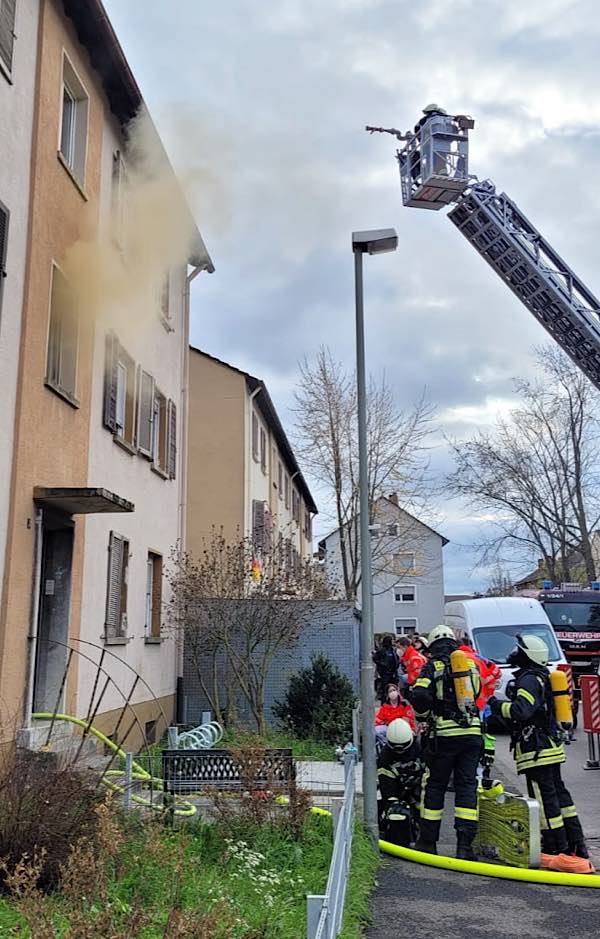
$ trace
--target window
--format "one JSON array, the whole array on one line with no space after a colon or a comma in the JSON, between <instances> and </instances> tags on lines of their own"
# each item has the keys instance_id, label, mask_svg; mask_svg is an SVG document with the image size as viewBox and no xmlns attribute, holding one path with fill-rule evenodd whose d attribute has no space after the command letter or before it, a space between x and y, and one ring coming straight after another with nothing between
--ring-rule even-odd
<instances>
[{"instance_id":1,"label":"window","mask_svg":"<svg viewBox=\"0 0 600 939\"><path fill-rule=\"evenodd\" d=\"M416 602L416 589L414 585L396 585L394 588L394 603L412 603Z\"/></svg>"},{"instance_id":2,"label":"window","mask_svg":"<svg viewBox=\"0 0 600 939\"><path fill-rule=\"evenodd\" d=\"M137 438L138 448L140 452L149 458L153 457L153 429L155 386L153 377L145 371L141 371L138 399L138 417Z\"/></svg>"},{"instance_id":3,"label":"window","mask_svg":"<svg viewBox=\"0 0 600 939\"><path fill-rule=\"evenodd\" d=\"M263 474L266 474L267 464L267 449L266 434L265 430L261 426L260 431L260 460L261 470Z\"/></svg>"},{"instance_id":4,"label":"window","mask_svg":"<svg viewBox=\"0 0 600 939\"><path fill-rule=\"evenodd\" d=\"M105 625L105 640L109 642L117 640L122 641L127 637L127 583L129 552L129 542L122 536L112 531L109 538L107 591Z\"/></svg>"},{"instance_id":5,"label":"window","mask_svg":"<svg viewBox=\"0 0 600 939\"><path fill-rule=\"evenodd\" d=\"M398 525L396 524L391 524L387 526L387 535L391 537L397 537L398 535Z\"/></svg>"},{"instance_id":6,"label":"window","mask_svg":"<svg viewBox=\"0 0 600 939\"><path fill-rule=\"evenodd\" d=\"M265 503L260 500L253 500L252 505L252 541L254 549L260 552L264 548L265 534Z\"/></svg>"},{"instance_id":7,"label":"window","mask_svg":"<svg viewBox=\"0 0 600 939\"><path fill-rule=\"evenodd\" d=\"M416 572L415 565L415 552L402 552L393 555L393 563L396 571L401 574L413 574Z\"/></svg>"},{"instance_id":8,"label":"window","mask_svg":"<svg viewBox=\"0 0 600 939\"><path fill-rule=\"evenodd\" d=\"M145 640L155 640L161 638L162 592L163 560L161 556L149 551L147 559L146 595L145 612Z\"/></svg>"},{"instance_id":9,"label":"window","mask_svg":"<svg viewBox=\"0 0 600 939\"><path fill-rule=\"evenodd\" d=\"M11 72L13 55L15 18L16 8L16 0L0 0L0 61L9 73Z\"/></svg>"},{"instance_id":10,"label":"window","mask_svg":"<svg viewBox=\"0 0 600 939\"><path fill-rule=\"evenodd\" d=\"M156 743L157 720L152 720L145 722L145 728L144 732L146 745L152 745Z\"/></svg>"},{"instance_id":11,"label":"window","mask_svg":"<svg viewBox=\"0 0 600 939\"><path fill-rule=\"evenodd\" d=\"M284 483L284 488L285 508L288 509L290 508L290 479L286 473Z\"/></svg>"},{"instance_id":12,"label":"window","mask_svg":"<svg viewBox=\"0 0 600 939\"><path fill-rule=\"evenodd\" d=\"M167 400L163 393L159 390L155 389L153 406L152 429L152 459L154 467L166 474L167 466Z\"/></svg>"},{"instance_id":13,"label":"window","mask_svg":"<svg viewBox=\"0 0 600 939\"><path fill-rule=\"evenodd\" d=\"M85 168L87 141L88 107L88 96L67 56L63 54L63 77L62 110L59 151L63 160L79 184L83 187L85 179Z\"/></svg>"},{"instance_id":14,"label":"window","mask_svg":"<svg viewBox=\"0 0 600 939\"><path fill-rule=\"evenodd\" d=\"M418 620L415 618L394 618L394 631L396 635L411 635L418 631Z\"/></svg>"},{"instance_id":15,"label":"window","mask_svg":"<svg viewBox=\"0 0 600 939\"><path fill-rule=\"evenodd\" d=\"M104 425L120 440L126 443L132 448L135 444L135 407L136 385L136 370L134 361L120 344L114 333L108 333L106 339L105 384L104 413Z\"/></svg>"},{"instance_id":16,"label":"window","mask_svg":"<svg viewBox=\"0 0 600 939\"><path fill-rule=\"evenodd\" d=\"M259 455L259 424L258 419L256 413L252 412L252 453L254 461L258 463Z\"/></svg>"},{"instance_id":17,"label":"window","mask_svg":"<svg viewBox=\"0 0 600 939\"><path fill-rule=\"evenodd\" d=\"M300 495L294 487L292 493L292 514L293 520L299 523L300 521Z\"/></svg>"},{"instance_id":18,"label":"window","mask_svg":"<svg viewBox=\"0 0 600 939\"><path fill-rule=\"evenodd\" d=\"M0 315L2 308L2 303L3 287L4 281L7 275L6 268L8 237L9 213L7 208L0 202Z\"/></svg>"},{"instance_id":19,"label":"window","mask_svg":"<svg viewBox=\"0 0 600 939\"><path fill-rule=\"evenodd\" d=\"M118 149L113 155L112 192L112 235L116 245L121 251L125 251L126 229L126 223L128 208L128 173L121 153Z\"/></svg>"},{"instance_id":20,"label":"window","mask_svg":"<svg viewBox=\"0 0 600 939\"><path fill-rule=\"evenodd\" d=\"M304 514L304 534L307 540L311 540L312 536L312 520L310 511L305 507Z\"/></svg>"},{"instance_id":21,"label":"window","mask_svg":"<svg viewBox=\"0 0 600 939\"><path fill-rule=\"evenodd\" d=\"M170 311L170 276L167 270L162 284L160 296L160 315L164 325L168 327L172 332L172 328L170 322L171 318Z\"/></svg>"},{"instance_id":22,"label":"window","mask_svg":"<svg viewBox=\"0 0 600 939\"><path fill-rule=\"evenodd\" d=\"M55 264L52 269L52 277L47 361L46 384L65 396L75 404L78 338L78 322L73 297L65 277Z\"/></svg>"},{"instance_id":23,"label":"window","mask_svg":"<svg viewBox=\"0 0 600 939\"><path fill-rule=\"evenodd\" d=\"M284 475L283 468L281 461L279 461L278 466L278 479L279 497L282 501L284 497L283 484L283 479Z\"/></svg>"}]
</instances>

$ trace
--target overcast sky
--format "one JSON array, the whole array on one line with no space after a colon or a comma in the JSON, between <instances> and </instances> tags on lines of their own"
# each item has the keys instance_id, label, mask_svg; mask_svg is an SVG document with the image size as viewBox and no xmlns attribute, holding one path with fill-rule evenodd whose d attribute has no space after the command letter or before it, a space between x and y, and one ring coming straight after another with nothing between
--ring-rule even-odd
<instances>
[{"instance_id":1,"label":"overcast sky","mask_svg":"<svg viewBox=\"0 0 600 939\"><path fill-rule=\"evenodd\" d=\"M217 273L195 281L191 334L194 344L266 380L286 427L291 431L290 405L299 358L326 343L351 369L354 355L351 230L394 226L400 235L397 254L366 259L367 353L371 372L386 371L401 406L409 406L427 386L428 399L438 408L438 445L432 457L438 472L449 466L440 433L465 436L488 424L511 404L511 378L532 373L531 350L546 334L442 214L402 208L393 137L365 134L364 124L412 127L426 103L436 101L452 113L469 113L477 120L470 147L470 170L508 193L591 288L600 289L597 268L600 196L597 174L600 121L599 14L597 0L366 0L231 0L218 4L197 0L105 0L107 9L169 153L185 184ZM478 537L483 523L466 505L442 503L434 523L452 541L444 551L447 593L486 587L487 578L466 546Z\"/></svg>"}]
</instances>

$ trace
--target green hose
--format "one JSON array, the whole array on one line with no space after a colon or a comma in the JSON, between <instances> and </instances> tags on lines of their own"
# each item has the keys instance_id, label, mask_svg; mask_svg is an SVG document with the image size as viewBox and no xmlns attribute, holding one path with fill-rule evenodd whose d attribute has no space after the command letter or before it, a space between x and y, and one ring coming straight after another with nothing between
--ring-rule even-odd
<instances>
[{"instance_id":1,"label":"green hose","mask_svg":"<svg viewBox=\"0 0 600 939\"><path fill-rule=\"evenodd\" d=\"M126 754L117 744L92 725L83 720L70 715L45 712L38 712L31 715L33 719L42 720L56 720L69 722L83 729L88 734L93 736L118 755L121 760L125 760ZM132 779L142 782L150 783L158 789L164 790L164 782L161 778L152 776L138 762L132 761ZM109 777L123 777L123 770L107 770L101 778L102 783L113 792L125 793L124 787L110 781ZM196 814L196 807L187 801L183 800L175 803L173 811L175 815L182 817L190 817ZM131 795L131 800L136 803L160 812L164 811L164 807L137 795Z\"/></svg>"}]
</instances>

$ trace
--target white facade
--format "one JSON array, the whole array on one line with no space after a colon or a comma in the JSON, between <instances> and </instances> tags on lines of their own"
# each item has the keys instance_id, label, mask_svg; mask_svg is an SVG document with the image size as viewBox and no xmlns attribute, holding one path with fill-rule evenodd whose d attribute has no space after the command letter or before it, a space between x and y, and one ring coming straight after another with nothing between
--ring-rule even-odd
<instances>
[{"instance_id":1,"label":"white facade","mask_svg":"<svg viewBox=\"0 0 600 939\"><path fill-rule=\"evenodd\" d=\"M10 72L0 54L0 114L1 140L0 153L0 204L9 213L7 237L6 278L0 273L0 410L0 567L0 585L3 581L4 561L10 498L10 489L22 311L28 239L31 151L35 87L39 6L38 0L20 0L16 5L15 35Z\"/></svg>"},{"instance_id":2,"label":"white facade","mask_svg":"<svg viewBox=\"0 0 600 939\"><path fill-rule=\"evenodd\" d=\"M444 620L443 548L448 540L412 516L389 499L383 498L377 501L372 537L374 633L378 634L389 633L400 635L415 632L425 634ZM343 593L343 582L339 530L335 530L320 543L325 554L324 563L329 580ZM362 605L361 591L359 586L357 604Z\"/></svg>"},{"instance_id":3,"label":"white facade","mask_svg":"<svg viewBox=\"0 0 600 939\"><path fill-rule=\"evenodd\" d=\"M182 416L185 412L185 372L187 360L188 320L186 293L187 260L184 256L169 272L168 319L160 312L166 296L156 296L154 306L133 312L126 296L122 301L117 294L99 313L95 336L90 431L88 486L103 488L135 504L133 513L90 515L86 521L81 637L107 650L104 666L121 690L121 695L112 684L104 697L100 711L107 712L121 707L137 672L141 675L151 690L140 683L132 701L149 701L152 695L159 699L175 694L178 668L175 640L165 631L164 608L168 587L165 575L171 552L183 536L182 523L183 460L185 451ZM106 334L114 336L122 350L122 359L135 375L134 409L140 410L142 373L154 379L156 395L160 390L168 410L161 418L157 411L150 434L159 433L161 419L167 426L173 405L176 430L174 479L156 455L154 460L139 453L144 432L134 419L134 446L106 427ZM128 550L126 582L125 622L121 617L122 635L109 636L106 622L111 532L125 539ZM109 239L114 211L113 195L115 155L124 146L115 124L105 126L102 162L102 227L104 240ZM78 680L78 707L80 712L88 706L96 668L81 662ZM127 395L118 394L116 407L122 421L127 408ZM157 596L162 602L158 613L160 632L152 626L152 603L156 612ZM97 661L99 652L81 649ZM150 582L154 576L161 587L153 590Z\"/></svg>"}]
</instances>

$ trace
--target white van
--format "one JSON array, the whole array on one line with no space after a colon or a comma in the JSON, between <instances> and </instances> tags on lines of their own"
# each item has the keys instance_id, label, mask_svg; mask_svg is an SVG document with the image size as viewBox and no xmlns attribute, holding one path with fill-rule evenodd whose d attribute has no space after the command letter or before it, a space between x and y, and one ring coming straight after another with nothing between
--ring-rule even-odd
<instances>
[{"instance_id":1,"label":"white van","mask_svg":"<svg viewBox=\"0 0 600 939\"><path fill-rule=\"evenodd\" d=\"M505 687L515 672L507 664L507 657L515 646L517 633L538 635L547 644L549 651L549 668L570 671L552 626L541 604L535 599L519 597L496 597L446 602L444 618L445 623L452 627L458 640L463 640L482 656L491 660L499 665L503 673L496 694L500 701L506 700Z\"/></svg>"}]
</instances>

